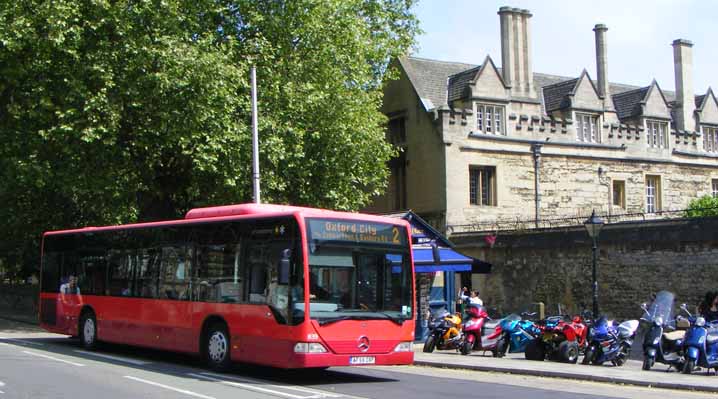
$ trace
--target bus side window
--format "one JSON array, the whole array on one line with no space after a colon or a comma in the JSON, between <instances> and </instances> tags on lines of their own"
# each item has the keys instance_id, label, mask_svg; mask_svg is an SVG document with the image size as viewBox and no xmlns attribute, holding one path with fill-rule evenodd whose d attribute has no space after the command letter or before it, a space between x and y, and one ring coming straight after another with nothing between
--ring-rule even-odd
<instances>
[{"instance_id":1,"label":"bus side window","mask_svg":"<svg viewBox=\"0 0 718 399\"><path fill-rule=\"evenodd\" d=\"M160 287L160 298L164 299L185 300L189 300L189 277L188 273L189 265L189 258L187 255L187 248L182 246L167 246L162 249L162 277Z\"/></svg>"}]
</instances>

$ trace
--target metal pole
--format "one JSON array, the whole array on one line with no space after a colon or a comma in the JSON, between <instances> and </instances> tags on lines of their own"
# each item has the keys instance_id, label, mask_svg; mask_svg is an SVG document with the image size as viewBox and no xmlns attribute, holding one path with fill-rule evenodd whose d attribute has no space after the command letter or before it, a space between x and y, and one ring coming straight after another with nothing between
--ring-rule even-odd
<instances>
[{"instance_id":1,"label":"metal pole","mask_svg":"<svg viewBox=\"0 0 718 399\"><path fill-rule=\"evenodd\" d=\"M597 271L597 240L594 236L593 241L593 248L592 246L593 258L592 276L593 282L593 302L592 306L593 316L594 319L598 318L598 294Z\"/></svg>"},{"instance_id":2,"label":"metal pole","mask_svg":"<svg viewBox=\"0 0 718 399\"><path fill-rule=\"evenodd\" d=\"M534 174L535 196L535 218L534 222L536 228L539 228L540 216L540 205L541 201L540 184L541 153L542 144L533 144L531 147L534 159Z\"/></svg>"},{"instance_id":3,"label":"metal pole","mask_svg":"<svg viewBox=\"0 0 718 399\"><path fill-rule=\"evenodd\" d=\"M254 203L261 204L260 195L260 182L259 159L258 139L257 106L256 72L255 66L251 67L252 117L252 132L253 154L253 183Z\"/></svg>"}]
</instances>

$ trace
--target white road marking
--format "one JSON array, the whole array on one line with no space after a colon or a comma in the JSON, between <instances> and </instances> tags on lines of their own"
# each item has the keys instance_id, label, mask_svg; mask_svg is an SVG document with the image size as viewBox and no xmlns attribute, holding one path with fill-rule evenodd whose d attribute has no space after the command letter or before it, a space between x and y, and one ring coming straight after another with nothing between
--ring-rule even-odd
<instances>
[{"instance_id":1,"label":"white road marking","mask_svg":"<svg viewBox=\"0 0 718 399\"><path fill-rule=\"evenodd\" d=\"M10 338L4 337L0 337L0 340L4 340L16 342L20 342L26 344L36 346L44 346L44 344L40 343L33 342L20 339Z\"/></svg>"},{"instance_id":2,"label":"white road marking","mask_svg":"<svg viewBox=\"0 0 718 399\"><path fill-rule=\"evenodd\" d=\"M82 367L86 365L82 364L65 360L47 355L42 354L34 352L26 351L22 352L31 355L45 358L65 363L80 367Z\"/></svg>"},{"instance_id":3,"label":"white road marking","mask_svg":"<svg viewBox=\"0 0 718 399\"><path fill-rule=\"evenodd\" d=\"M74 350L74 352L86 355L99 357L129 363L134 365L138 365L140 366L150 364L151 362L142 361L118 356L104 354L92 352L81 350Z\"/></svg>"},{"instance_id":4,"label":"white road marking","mask_svg":"<svg viewBox=\"0 0 718 399\"><path fill-rule=\"evenodd\" d=\"M9 346L9 344L4 342L0 342L0 346Z\"/></svg>"},{"instance_id":5,"label":"white road marking","mask_svg":"<svg viewBox=\"0 0 718 399\"><path fill-rule=\"evenodd\" d=\"M194 392L178 388L173 387L155 382L146 380L139 378L131 376L124 376L124 378L130 379L136 381L155 386L170 390L188 395L197 397L205 399L216 399L213 397L204 395Z\"/></svg>"},{"instance_id":6,"label":"white road marking","mask_svg":"<svg viewBox=\"0 0 718 399\"><path fill-rule=\"evenodd\" d=\"M5 385L1 380L0 382L0 387L6 386ZM4 392L0 390L0 394L4 394Z\"/></svg>"},{"instance_id":7,"label":"white road marking","mask_svg":"<svg viewBox=\"0 0 718 399\"><path fill-rule=\"evenodd\" d=\"M202 373L198 374L192 373L188 373L188 375L198 378L221 383L225 385L237 387L255 391L263 392L294 399L335 398L344 396L336 394L323 392L309 389L290 386L268 384L258 381L247 380L221 375L210 373ZM267 386L282 389L293 390L308 393L312 395L297 395L277 390L260 387L255 384L260 383ZM238 381L244 381L240 382L228 381L227 379Z\"/></svg>"},{"instance_id":8,"label":"white road marking","mask_svg":"<svg viewBox=\"0 0 718 399\"><path fill-rule=\"evenodd\" d=\"M236 377L224 375L208 372L202 372L201 375L204 376L208 376L223 379L223 378L246 383L261 383L264 385L273 387L281 389L285 389L308 393L315 395L323 395L321 397L332 397L336 398L340 397L344 397L344 395L327 392L298 386L288 385L266 384L264 381L248 379L244 379Z\"/></svg>"}]
</instances>

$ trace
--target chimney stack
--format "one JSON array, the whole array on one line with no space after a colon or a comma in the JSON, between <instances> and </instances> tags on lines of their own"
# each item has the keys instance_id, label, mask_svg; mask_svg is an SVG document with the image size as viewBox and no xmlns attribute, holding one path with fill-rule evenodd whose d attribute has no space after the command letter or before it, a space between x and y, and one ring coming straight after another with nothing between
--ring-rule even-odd
<instances>
[{"instance_id":1,"label":"chimney stack","mask_svg":"<svg viewBox=\"0 0 718 399\"><path fill-rule=\"evenodd\" d=\"M692 49L693 43L684 39L677 39L672 42L674 58L675 86L676 97L675 120L676 129L683 131L695 131L696 129L694 117L695 103L693 88L692 71Z\"/></svg>"},{"instance_id":2,"label":"chimney stack","mask_svg":"<svg viewBox=\"0 0 718 399\"><path fill-rule=\"evenodd\" d=\"M533 16L529 10L508 7L504 6L499 9L498 13L500 17L502 57L502 72L505 83L511 87L512 96L536 98L536 94L533 85L533 74L531 60L531 40L529 19Z\"/></svg>"},{"instance_id":3,"label":"chimney stack","mask_svg":"<svg viewBox=\"0 0 718 399\"><path fill-rule=\"evenodd\" d=\"M603 98L604 102L604 109L611 110L613 109L609 86L607 64L607 46L606 33L608 29L605 24L596 24L593 30L595 33L596 61L597 81L597 86L599 93Z\"/></svg>"}]
</instances>

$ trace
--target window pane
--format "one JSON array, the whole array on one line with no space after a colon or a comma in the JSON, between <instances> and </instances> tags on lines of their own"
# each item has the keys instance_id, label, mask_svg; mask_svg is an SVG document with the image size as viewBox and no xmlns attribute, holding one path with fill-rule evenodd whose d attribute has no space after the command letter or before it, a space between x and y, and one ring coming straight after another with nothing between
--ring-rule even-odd
<instances>
[{"instance_id":1,"label":"window pane","mask_svg":"<svg viewBox=\"0 0 718 399\"><path fill-rule=\"evenodd\" d=\"M480 105L477 108L477 130L481 132L483 132L483 120L484 106Z\"/></svg>"},{"instance_id":2,"label":"window pane","mask_svg":"<svg viewBox=\"0 0 718 399\"><path fill-rule=\"evenodd\" d=\"M470 168L470 204L478 204L477 189L477 184L479 176L479 170L477 169L472 168L471 170Z\"/></svg>"}]
</instances>

